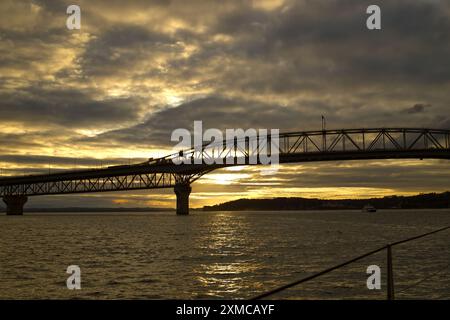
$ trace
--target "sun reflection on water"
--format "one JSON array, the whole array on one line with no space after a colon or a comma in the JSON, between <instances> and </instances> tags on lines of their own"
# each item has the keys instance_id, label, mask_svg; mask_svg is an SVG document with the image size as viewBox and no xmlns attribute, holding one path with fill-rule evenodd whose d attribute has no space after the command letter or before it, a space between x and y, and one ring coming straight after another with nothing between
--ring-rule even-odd
<instances>
[{"instance_id":1,"label":"sun reflection on water","mask_svg":"<svg viewBox=\"0 0 450 320\"><path fill-rule=\"evenodd\" d=\"M252 259L245 257L247 252L257 250L254 246L254 242L248 236L252 234L251 227L247 220L233 213L227 213L226 212L212 216L207 232L205 232L201 240L202 248L211 259L211 263L200 264L195 272L197 274L196 279L204 289L205 296L226 296L227 293L234 293L239 292L251 285L247 279L249 275L261 268L261 265ZM227 262L217 262L217 257L227 259Z\"/></svg>"}]
</instances>

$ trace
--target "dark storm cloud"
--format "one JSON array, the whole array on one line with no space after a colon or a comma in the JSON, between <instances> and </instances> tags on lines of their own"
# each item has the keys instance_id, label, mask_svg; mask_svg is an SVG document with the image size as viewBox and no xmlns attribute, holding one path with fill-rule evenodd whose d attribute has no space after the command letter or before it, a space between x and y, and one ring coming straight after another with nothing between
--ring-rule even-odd
<instances>
[{"instance_id":1,"label":"dark storm cloud","mask_svg":"<svg viewBox=\"0 0 450 320\"><path fill-rule=\"evenodd\" d=\"M445 10L448 6L442 2L414 1L384 1L380 4L383 14L383 31L370 33L365 27L365 10L370 1L292 1L274 11L264 11L243 2L232 10L216 9L205 14L202 1L190 5L198 8L198 15L181 16L179 12L189 5L179 2L166 2L170 14L193 25L205 16L211 15L215 17L203 33L198 34L181 28L170 36L159 31L151 31L151 25L129 25L121 23L110 25L98 25L99 32L87 43L86 49L80 58L83 74L88 76L129 75L130 79L142 79L144 74L150 79L163 80L182 87L187 85L186 80L200 78L196 85L222 92L228 91L232 94L275 94L283 96L293 96L304 93L320 95L324 92L343 95L342 88L359 89L376 84L378 90L391 89L383 83L406 81L409 86L428 85L435 82L449 82L449 18ZM169 56L166 66L169 70L164 75L147 64L147 70L133 70L133 66L157 54ZM180 48L174 45L178 40L197 45L198 49L188 59L179 58ZM210 40L217 34L230 35L230 43L219 43ZM127 6L149 9L152 4L134 1ZM403 99L412 92L397 89L396 98ZM353 91L354 99L364 100L363 92ZM94 20L95 15L86 4L89 18ZM414 95L427 94L416 89ZM209 79L201 79L207 72ZM99 1L95 8L102 8ZM248 63L249 69L241 68ZM119 10L118 3L112 5Z\"/></svg>"},{"instance_id":2,"label":"dark storm cloud","mask_svg":"<svg viewBox=\"0 0 450 320\"><path fill-rule=\"evenodd\" d=\"M62 12L66 12L66 10L70 1L58 0L32 0L31 2L41 7L45 10L49 12L51 12L55 14Z\"/></svg>"},{"instance_id":3,"label":"dark storm cloud","mask_svg":"<svg viewBox=\"0 0 450 320\"><path fill-rule=\"evenodd\" d=\"M68 46L67 39L67 32L60 28L37 28L30 30L11 30L0 28L0 68L14 68L32 73L34 72L37 64L44 63L50 59L53 52L52 48L56 46ZM3 74L2 78L7 77L7 74Z\"/></svg>"},{"instance_id":4,"label":"dark storm cloud","mask_svg":"<svg viewBox=\"0 0 450 320\"><path fill-rule=\"evenodd\" d=\"M0 132L0 150L2 150L2 153L7 152L13 148L23 148L38 147L42 147L42 145L34 141L35 135L26 133L17 134L13 133L4 133Z\"/></svg>"},{"instance_id":5,"label":"dark storm cloud","mask_svg":"<svg viewBox=\"0 0 450 320\"><path fill-rule=\"evenodd\" d=\"M237 56L242 55L275 64L278 60L286 59L292 72L285 71L286 79L302 80L307 77L325 84L328 89L330 85L337 87L350 83L363 86L382 79L390 81L400 81L405 80L410 83L448 82L450 78L450 62L447 58L450 54L450 22L447 5L442 2L418 1L384 1L379 4L382 8L382 30L378 32L369 32L365 26L366 15L365 10L371 1L336 1L319 0L315 1L293 1L288 10L264 15L251 11L240 11L232 12L222 17L216 27L216 32L227 33L236 39L233 52ZM317 63L311 62L311 57L304 54L303 49L309 49ZM265 79L270 83L270 78Z\"/></svg>"},{"instance_id":6,"label":"dark storm cloud","mask_svg":"<svg viewBox=\"0 0 450 320\"><path fill-rule=\"evenodd\" d=\"M428 108L432 106L429 104L415 104L413 107L405 109L401 112L411 114L421 113L423 112Z\"/></svg>"},{"instance_id":7,"label":"dark storm cloud","mask_svg":"<svg viewBox=\"0 0 450 320\"><path fill-rule=\"evenodd\" d=\"M166 108L151 115L147 121L132 127L110 131L92 138L82 138L84 142L103 142L113 141L131 144L153 144L163 146L169 146L175 144L170 139L172 131L179 128L184 128L192 131L194 122L200 119L203 123L203 129L216 128L225 132L225 128L240 128L244 129L253 128L257 129L270 128L276 129L297 128L304 126L312 120L310 116L301 112L278 106L271 105L258 102L239 99L230 99L223 97L208 97L188 102L176 107ZM278 124L283 124L282 128Z\"/></svg>"},{"instance_id":8,"label":"dark storm cloud","mask_svg":"<svg viewBox=\"0 0 450 320\"><path fill-rule=\"evenodd\" d=\"M33 30L28 31L18 30L12 30L1 28L0 30L1 40L6 41L13 41L17 44L23 44L28 43L28 45L47 45L59 43L65 39L62 38L67 36L67 31L61 28L52 28L48 29L42 28L43 29L38 28ZM38 55L35 56L38 58Z\"/></svg>"},{"instance_id":9,"label":"dark storm cloud","mask_svg":"<svg viewBox=\"0 0 450 320\"><path fill-rule=\"evenodd\" d=\"M171 52L175 49L170 46L174 43L169 37L163 34L150 31L142 27L133 25L120 25L113 26L105 31L96 38L88 43L85 52L81 58L82 67L84 74L101 76L116 73L118 68L125 69L129 66L134 66L137 62L149 57L154 53Z\"/></svg>"},{"instance_id":10,"label":"dark storm cloud","mask_svg":"<svg viewBox=\"0 0 450 320\"><path fill-rule=\"evenodd\" d=\"M5 94L0 94L0 113L2 116L2 121L18 121L32 125L43 124L50 126L55 125L62 125L70 127L96 127L107 124L133 121L137 119L140 108L140 101L136 98L112 98L104 100L95 100L87 94L78 90L64 89L44 89L36 86L15 91L15 95Z\"/></svg>"}]
</instances>

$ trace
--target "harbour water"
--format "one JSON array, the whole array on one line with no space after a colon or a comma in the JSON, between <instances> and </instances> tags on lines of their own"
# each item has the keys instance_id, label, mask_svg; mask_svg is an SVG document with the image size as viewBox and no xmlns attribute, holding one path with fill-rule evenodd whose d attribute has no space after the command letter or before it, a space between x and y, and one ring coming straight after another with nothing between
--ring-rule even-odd
<instances>
[{"instance_id":1,"label":"harbour water","mask_svg":"<svg viewBox=\"0 0 450 320\"><path fill-rule=\"evenodd\" d=\"M450 210L442 210L380 210L375 213L363 213L359 211L193 212L188 216L177 216L172 212L150 213L84 213L80 214L56 213L49 214L29 213L22 216L0 216L0 299L58 299L62 298L89 299L159 299L172 298L195 299L236 299L247 298L321 270L388 243L450 225ZM393 258L396 299L450 299L450 230L394 247ZM285 299L386 299L386 252L381 252L353 264L274 296ZM366 284L367 277L366 270L369 265L377 265L381 268L382 282L381 290L368 290ZM69 265L78 265L81 269L81 290L68 290L66 286L66 270Z\"/></svg>"}]
</instances>

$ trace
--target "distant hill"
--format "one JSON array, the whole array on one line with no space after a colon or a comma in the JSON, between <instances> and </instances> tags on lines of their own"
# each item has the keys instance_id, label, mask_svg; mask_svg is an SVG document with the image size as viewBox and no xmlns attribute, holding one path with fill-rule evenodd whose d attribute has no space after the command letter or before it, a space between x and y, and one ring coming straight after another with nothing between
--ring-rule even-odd
<instances>
[{"instance_id":1,"label":"distant hill","mask_svg":"<svg viewBox=\"0 0 450 320\"><path fill-rule=\"evenodd\" d=\"M369 203L379 209L390 209L394 208L403 209L449 208L450 208L450 192L438 193L421 194L413 196L389 196L381 198L361 199L352 199L330 200L310 198L283 198L261 199L241 199L216 205L203 207L203 211L268 211L291 210L327 210L350 209L360 209L365 205Z\"/></svg>"}]
</instances>

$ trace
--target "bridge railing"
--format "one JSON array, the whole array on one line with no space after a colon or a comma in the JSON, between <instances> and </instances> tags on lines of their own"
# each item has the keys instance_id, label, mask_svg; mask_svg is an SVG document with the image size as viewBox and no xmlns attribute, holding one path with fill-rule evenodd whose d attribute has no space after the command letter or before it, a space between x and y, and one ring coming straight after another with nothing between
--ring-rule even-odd
<instances>
[{"instance_id":1,"label":"bridge railing","mask_svg":"<svg viewBox=\"0 0 450 320\"><path fill-rule=\"evenodd\" d=\"M319 153L362 152L389 151L438 150L450 150L450 130L436 129L398 128L376 128L374 129L348 129L281 133L275 136L270 135L262 136L257 134L211 143L207 143L184 150L178 152L156 160L155 161L160 163L170 161L181 163L211 163L220 161L225 164L227 159L242 159L259 156L260 154L269 155L276 153L281 155Z\"/></svg>"},{"instance_id":2,"label":"bridge railing","mask_svg":"<svg viewBox=\"0 0 450 320\"><path fill-rule=\"evenodd\" d=\"M281 133L275 137L271 136L254 135L211 143L206 143L162 157L148 160L144 162L125 165L102 166L101 168L65 169L44 169L45 173L24 175L21 176L34 176L55 175L67 172L75 172L106 171L112 169L152 165L167 165L175 163L193 163L198 164L227 163L227 159L236 164L235 158L244 164L248 163L250 158L257 158L262 155L322 154L327 153L393 151L436 150L450 150L450 130L438 129L410 128L374 128L372 129L345 129L339 130L305 131ZM0 177L0 181L8 178L13 176Z\"/></svg>"},{"instance_id":3,"label":"bridge railing","mask_svg":"<svg viewBox=\"0 0 450 320\"><path fill-rule=\"evenodd\" d=\"M429 232L395 242L389 243L386 245L360 255L344 262L308 276L271 290L250 298L250 300L255 300L264 299L286 290L320 277L351 264L370 256L383 251L386 251L387 270L386 289L386 296L387 300L394 300L395 296L394 283L394 276L393 259L392 248L398 245L433 235L441 232L450 230L450 225L442 228ZM450 269L450 264L447 264L443 270L442 268L439 272ZM420 283L428 278L419 281L418 283Z\"/></svg>"}]
</instances>

